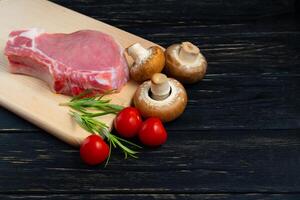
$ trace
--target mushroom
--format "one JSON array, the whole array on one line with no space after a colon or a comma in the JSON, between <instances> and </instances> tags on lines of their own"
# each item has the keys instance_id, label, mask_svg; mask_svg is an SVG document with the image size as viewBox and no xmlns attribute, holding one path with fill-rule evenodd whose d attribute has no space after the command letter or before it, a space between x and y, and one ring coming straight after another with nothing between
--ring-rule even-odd
<instances>
[{"instance_id":1,"label":"mushroom","mask_svg":"<svg viewBox=\"0 0 300 200\"><path fill-rule=\"evenodd\" d=\"M172 121L182 114L186 106L187 102L187 95L185 90L182 84L178 81L172 78L167 78L167 76L161 73L155 73L149 81L145 81L144 83L140 85L134 95L133 102L136 108L138 108L142 116L146 118L149 117L158 117L164 122Z\"/></svg>"},{"instance_id":2,"label":"mushroom","mask_svg":"<svg viewBox=\"0 0 300 200\"><path fill-rule=\"evenodd\" d=\"M200 80L202 80L206 72L207 62L204 56L200 52L198 47L189 42L183 42L180 44L174 44L167 48L165 53L166 59L166 65L165 70L168 75L175 78L183 83L194 83Z\"/></svg>"},{"instance_id":3,"label":"mushroom","mask_svg":"<svg viewBox=\"0 0 300 200\"><path fill-rule=\"evenodd\" d=\"M126 49L127 53L135 60L131 68L130 66L130 74L131 78L138 82L141 82L150 79L154 73L157 73L161 72L165 64L165 58L163 50L159 47L157 46L153 46L147 49L142 46L138 43L135 43Z\"/></svg>"}]
</instances>

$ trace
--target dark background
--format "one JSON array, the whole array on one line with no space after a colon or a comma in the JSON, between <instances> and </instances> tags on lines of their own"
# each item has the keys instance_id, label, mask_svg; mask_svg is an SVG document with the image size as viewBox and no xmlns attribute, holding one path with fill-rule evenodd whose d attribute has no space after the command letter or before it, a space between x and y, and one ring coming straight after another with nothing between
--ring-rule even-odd
<instances>
[{"instance_id":1,"label":"dark background","mask_svg":"<svg viewBox=\"0 0 300 200\"><path fill-rule=\"evenodd\" d=\"M1 107L0 110L0 199L16 199L20 198L39 199L144 199L237 199L241 200L256 199L300 199L300 48L299 2L291 0L249 0L245 1L233 0L175 1L171 0L157 1L142 1L52 0L54 2L145 38L165 47L177 42L190 41L198 45L208 61L208 72L203 81L193 85L186 86L189 97L187 109L180 119L166 125L169 135L169 140L163 147L153 150L143 149L138 160L124 160L121 152L115 152L108 167L99 166L91 167L84 165L80 160L78 151Z\"/></svg>"}]
</instances>

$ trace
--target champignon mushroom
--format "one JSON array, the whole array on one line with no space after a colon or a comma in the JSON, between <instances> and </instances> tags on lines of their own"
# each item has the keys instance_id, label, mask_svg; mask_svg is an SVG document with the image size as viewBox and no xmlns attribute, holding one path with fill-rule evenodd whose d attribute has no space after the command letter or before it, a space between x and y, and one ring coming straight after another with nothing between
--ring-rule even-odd
<instances>
[{"instance_id":1,"label":"champignon mushroom","mask_svg":"<svg viewBox=\"0 0 300 200\"><path fill-rule=\"evenodd\" d=\"M172 121L182 114L186 106L187 102L187 95L185 90L182 84L178 81L172 78L167 78L167 76L161 73L157 73L152 76L151 80L145 82L141 84L135 93L133 100L135 107L139 109L143 117L158 117L164 122Z\"/></svg>"},{"instance_id":2,"label":"champignon mushroom","mask_svg":"<svg viewBox=\"0 0 300 200\"><path fill-rule=\"evenodd\" d=\"M198 47L189 42L183 42L180 44L174 44L167 48L165 53L166 59L166 65L165 70L167 74L171 77L173 77L183 83L194 83L200 80L202 80L206 72L207 62L204 56L200 52Z\"/></svg>"},{"instance_id":3,"label":"champignon mushroom","mask_svg":"<svg viewBox=\"0 0 300 200\"><path fill-rule=\"evenodd\" d=\"M130 74L131 78L138 82L141 82L150 79L154 73L157 73L161 72L165 64L165 58L163 50L161 48L157 46L153 46L147 49L142 46L139 43L135 43L126 49L128 54L134 59L134 63L133 64L130 68Z\"/></svg>"}]
</instances>

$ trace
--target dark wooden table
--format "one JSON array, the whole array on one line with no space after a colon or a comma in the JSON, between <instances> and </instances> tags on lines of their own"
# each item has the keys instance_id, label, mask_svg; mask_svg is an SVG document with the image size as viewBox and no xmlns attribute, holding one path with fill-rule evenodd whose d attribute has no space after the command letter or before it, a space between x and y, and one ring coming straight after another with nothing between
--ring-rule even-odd
<instances>
[{"instance_id":1,"label":"dark wooden table","mask_svg":"<svg viewBox=\"0 0 300 200\"><path fill-rule=\"evenodd\" d=\"M169 141L163 147L155 150L147 149L143 150L138 160L123 160L122 154L115 152L108 167L99 166L93 167L87 166L80 161L78 151L4 109L0 108L0 199L89 199L201 199L300 199L300 41L299 4L292 0L281 1L271 0L261 1L257 0L247 1L219 0L203 1L138 1L54 0L54 2L118 27L155 42L166 47L173 43L187 40L199 45L209 64L207 75L202 82L187 87L189 98L187 109L181 118L166 125L169 135Z\"/></svg>"}]
</instances>

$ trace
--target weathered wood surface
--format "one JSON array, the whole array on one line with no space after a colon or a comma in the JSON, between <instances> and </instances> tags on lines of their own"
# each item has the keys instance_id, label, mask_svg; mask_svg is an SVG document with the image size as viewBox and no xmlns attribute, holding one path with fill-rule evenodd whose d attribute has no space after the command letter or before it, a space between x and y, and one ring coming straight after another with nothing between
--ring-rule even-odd
<instances>
[{"instance_id":1,"label":"weathered wood surface","mask_svg":"<svg viewBox=\"0 0 300 200\"><path fill-rule=\"evenodd\" d=\"M1 107L0 112L0 199L15 199L19 198L40 199L100 199L193 199L300 199L300 43L300 33L299 14L296 10L300 6L294 1L179 1L138 1L54 0L60 4L143 37L164 46L185 40L198 44L209 63L208 74L202 82L187 87L189 98L187 110L181 118L166 125L169 133L169 139L166 145L156 150L144 149L138 160L123 160L120 152L115 152L109 166L88 167L81 162L77 151Z\"/></svg>"},{"instance_id":2,"label":"weathered wood surface","mask_svg":"<svg viewBox=\"0 0 300 200\"><path fill-rule=\"evenodd\" d=\"M0 193L29 192L69 193L67 192L86 193L92 192L99 193L123 192L128 193L173 193L203 193L228 192L249 193L266 192L283 193L300 191L299 167L300 161L300 145L298 131L199 131L192 132L170 131L170 140L161 148L154 150L144 149L139 160L123 160L123 155L114 152L110 164L105 169L103 166L89 167L81 162L77 150L63 144L56 139L40 132L1 133L0 159Z\"/></svg>"},{"instance_id":3,"label":"weathered wood surface","mask_svg":"<svg viewBox=\"0 0 300 200\"><path fill-rule=\"evenodd\" d=\"M262 200L283 200L281 199L298 200L300 195L294 194L247 194L243 195L239 194L41 194L28 194L26 195L0 195L0 198L3 199L3 198L11 200L18 199L47 199L52 200L68 199L72 200L91 199L96 199L117 200L121 199L126 200L168 200L172 199L191 200L197 200L201 199L208 200L226 200L230 199L247 200L251 200L255 199Z\"/></svg>"}]
</instances>

